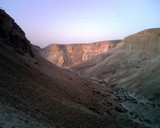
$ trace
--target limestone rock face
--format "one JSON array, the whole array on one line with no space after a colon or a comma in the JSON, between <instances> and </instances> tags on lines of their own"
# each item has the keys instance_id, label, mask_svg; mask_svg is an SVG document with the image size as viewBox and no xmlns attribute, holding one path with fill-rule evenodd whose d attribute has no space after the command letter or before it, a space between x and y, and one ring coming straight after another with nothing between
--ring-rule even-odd
<instances>
[{"instance_id":1,"label":"limestone rock face","mask_svg":"<svg viewBox=\"0 0 160 128\"><path fill-rule=\"evenodd\" d=\"M112 41L106 41L94 43L88 44L68 44L66 45L52 44L48 46L43 49L42 50L41 55L51 62L61 67L67 67L79 64L92 58L115 47L121 40L116 40Z\"/></svg>"}]
</instances>

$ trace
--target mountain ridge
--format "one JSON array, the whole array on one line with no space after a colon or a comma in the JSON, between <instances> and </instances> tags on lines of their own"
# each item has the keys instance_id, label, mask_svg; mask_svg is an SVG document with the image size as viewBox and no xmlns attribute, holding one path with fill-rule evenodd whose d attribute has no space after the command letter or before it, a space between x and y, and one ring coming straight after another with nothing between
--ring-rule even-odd
<instances>
[{"instance_id":1,"label":"mountain ridge","mask_svg":"<svg viewBox=\"0 0 160 128\"><path fill-rule=\"evenodd\" d=\"M14 47L17 52L23 55L26 53L30 54L33 57L34 56L32 51L31 49L30 42L25 36L25 34L23 30L15 23L14 19L13 19L6 13L5 12L5 11L1 9L0 14L0 27L1 31L0 32L0 36L7 45L12 46Z\"/></svg>"},{"instance_id":2,"label":"mountain ridge","mask_svg":"<svg viewBox=\"0 0 160 128\"><path fill-rule=\"evenodd\" d=\"M48 60L53 63L61 67L69 67L74 65L79 64L84 61L88 60L96 56L113 48L120 42L122 41L120 40L111 40L109 41L104 41L92 43L84 44L51 44L46 47L42 49L41 55Z\"/></svg>"}]
</instances>

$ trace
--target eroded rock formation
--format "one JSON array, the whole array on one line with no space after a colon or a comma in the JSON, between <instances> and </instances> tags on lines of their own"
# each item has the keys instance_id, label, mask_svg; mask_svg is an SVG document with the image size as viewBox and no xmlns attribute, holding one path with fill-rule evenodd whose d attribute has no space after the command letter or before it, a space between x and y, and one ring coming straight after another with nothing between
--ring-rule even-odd
<instances>
[{"instance_id":1,"label":"eroded rock formation","mask_svg":"<svg viewBox=\"0 0 160 128\"><path fill-rule=\"evenodd\" d=\"M87 44L72 44L64 45L52 44L44 48L41 53L43 57L44 57L51 62L61 67L67 67L79 64L96 56L113 48L117 45L117 43L121 42L121 40L114 40L112 41L104 41L95 43Z\"/></svg>"}]
</instances>

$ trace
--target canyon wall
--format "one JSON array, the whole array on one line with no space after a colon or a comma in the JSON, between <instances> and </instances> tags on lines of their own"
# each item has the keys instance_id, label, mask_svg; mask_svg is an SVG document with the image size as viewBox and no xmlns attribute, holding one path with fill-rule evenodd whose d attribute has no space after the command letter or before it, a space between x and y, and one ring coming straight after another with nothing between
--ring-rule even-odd
<instances>
[{"instance_id":1,"label":"canyon wall","mask_svg":"<svg viewBox=\"0 0 160 128\"><path fill-rule=\"evenodd\" d=\"M82 62L90 59L102 53L106 52L111 49L115 47L121 40L114 40L112 41L105 41L93 43L87 44L66 44L68 45L62 44L52 44L48 46L43 49L42 50L41 55L51 62L57 65L57 66L64 67L68 67L82 63Z\"/></svg>"}]
</instances>

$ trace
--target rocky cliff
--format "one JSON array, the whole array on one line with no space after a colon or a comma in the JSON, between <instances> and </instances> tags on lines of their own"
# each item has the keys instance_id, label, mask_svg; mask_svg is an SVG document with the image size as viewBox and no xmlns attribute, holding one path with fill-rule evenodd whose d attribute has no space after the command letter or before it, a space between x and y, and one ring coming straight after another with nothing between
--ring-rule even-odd
<instances>
[{"instance_id":1,"label":"rocky cliff","mask_svg":"<svg viewBox=\"0 0 160 128\"><path fill-rule=\"evenodd\" d=\"M15 51L22 55L24 55L26 53L30 54L33 58L33 53L31 49L30 43L26 37L25 38L25 34L21 28L15 23L14 19L13 19L7 14L6 14L4 10L0 9L0 31L1 29L0 34L0 38L2 41L3 42L9 46L10 46L14 47Z\"/></svg>"},{"instance_id":2,"label":"rocky cliff","mask_svg":"<svg viewBox=\"0 0 160 128\"><path fill-rule=\"evenodd\" d=\"M115 47L121 40L114 40L112 41L104 41L95 43L87 44L70 44L64 45L52 44L44 48L41 53L43 57L44 57L50 61L51 62L61 67L68 67L70 66L79 64L94 57L111 49Z\"/></svg>"}]
</instances>

